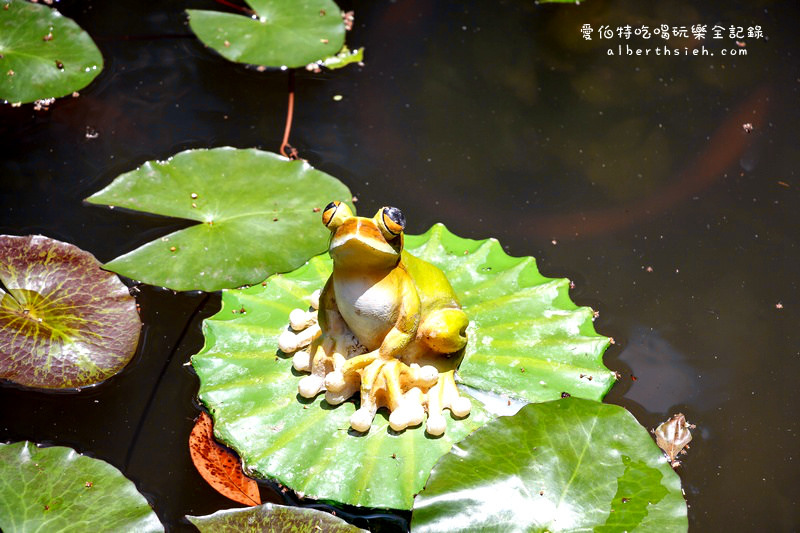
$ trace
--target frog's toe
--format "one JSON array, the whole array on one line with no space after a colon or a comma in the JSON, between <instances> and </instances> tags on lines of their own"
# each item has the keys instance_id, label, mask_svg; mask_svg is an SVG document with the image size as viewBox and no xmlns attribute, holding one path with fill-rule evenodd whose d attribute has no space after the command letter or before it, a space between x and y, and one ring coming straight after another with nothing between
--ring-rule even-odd
<instances>
[{"instance_id":1,"label":"frog's toe","mask_svg":"<svg viewBox=\"0 0 800 533\"><path fill-rule=\"evenodd\" d=\"M418 387L413 387L403 395L392 411L389 420L390 427L396 431L402 431L408 427L412 427L421 424L425 417L425 411L423 405L424 397L422 392Z\"/></svg>"},{"instance_id":2,"label":"frog's toe","mask_svg":"<svg viewBox=\"0 0 800 533\"><path fill-rule=\"evenodd\" d=\"M439 372L437 368L431 365L427 365L420 368L418 376L418 379L421 385L425 386L427 388L431 387L437 383L439 378Z\"/></svg>"},{"instance_id":3,"label":"frog's toe","mask_svg":"<svg viewBox=\"0 0 800 533\"><path fill-rule=\"evenodd\" d=\"M294 369L300 372L305 372L310 371L311 367L311 356L309 352L304 350L302 351L296 351L292 359Z\"/></svg>"},{"instance_id":4,"label":"frog's toe","mask_svg":"<svg viewBox=\"0 0 800 533\"><path fill-rule=\"evenodd\" d=\"M355 391L345 390L347 391L337 391L339 392L326 391L325 396L325 400L328 404L333 405L338 405L344 402L350 398Z\"/></svg>"},{"instance_id":5,"label":"frog's toe","mask_svg":"<svg viewBox=\"0 0 800 533\"><path fill-rule=\"evenodd\" d=\"M375 415L375 411L367 407L362 407L354 412L350 419L350 425L354 430L362 433L367 432L370 428Z\"/></svg>"},{"instance_id":6,"label":"frog's toe","mask_svg":"<svg viewBox=\"0 0 800 533\"><path fill-rule=\"evenodd\" d=\"M317 289L310 295L309 300L310 306L315 310L319 310L319 303L322 290L321 289Z\"/></svg>"},{"instance_id":7,"label":"frog's toe","mask_svg":"<svg viewBox=\"0 0 800 533\"><path fill-rule=\"evenodd\" d=\"M313 374L303 377L298 384L298 393L305 398L314 398L322 389L325 381L319 376Z\"/></svg>"},{"instance_id":8,"label":"frog's toe","mask_svg":"<svg viewBox=\"0 0 800 533\"><path fill-rule=\"evenodd\" d=\"M453 370L441 375L439 383L436 388L437 388L438 401L442 409L449 408L453 416L460 418L466 417L471 412L471 402L468 397L461 396L455 383Z\"/></svg>"},{"instance_id":9,"label":"frog's toe","mask_svg":"<svg viewBox=\"0 0 800 533\"><path fill-rule=\"evenodd\" d=\"M471 403L470 399L463 396L459 396L453 400L450 405L450 410L453 415L460 418L465 417L470 414L471 408Z\"/></svg>"},{"instance_id":10,"label":"frog's toe","mask_svg":"<svg viewBox=\"0 0 800 533\"><path fill-rule=\"evenodd\" d=\"M281 351L285 353L291 353L295 352L299 348L297 340L297 334L289 330L285 330L279 335L278 340L278 346Z\"/></svg>"},{"instance_id":11,"label":"frog's toe","mask_svg":"<svg viewBox=\"0 0 800 533\"><path fill-rule=\"evenodd\" d=\"M308 311L297 308L290 311L289 318L291 328L296 331L301 331L312 325L317 323L317 311Z\"/></svg>"},{"instance_id":12,"label":"frog's toe","mask_svg":"<svg viewBox=\"0 0 800 533\"><path fill-rule=\"evenodd\" d=\"M292 353L311 344L311 342L320 336L321 332L319 325L314 324L299 332L295 333L287 329L280 334L278 338L278 346L281 351L285 353Z\"/></svg>"},{"instance_id":13,"label":"frog's toe","mask_svg":"<svg viewBox=\"0 0 800 533\"><path fill-rule=\"evenodd\" d=\"M345 379L343 377L342 386L334 391L327 384L328 380L326 376L326 389L325 400L331 405L337 405L342 403L352 397L359 390L360 384L360 379L358 375L354 374Z\"/></svg>"},{"instance_id":14,"label":"frog's toe","mask_svg":"<svg viewBox=\"0 0 800 533\"><path fill-rule=\"evenodd\" d=\"M335 392L340 392L346 387L347 383L344 374L338 370L334 370L326 375L325 380L325 387L328 391ZM355 392L356 388L353 392Z\"/></svg>"},{"instance_id":15,"label":"frog's toe","mask_svg":"<svg viewBox=\"0 0 800 533\"><path fill-rule=\"evenodd\" d=\"M426 423L426 432L433 436L440 436L444 434L446 429L446 421L443 415L440 412L433 415L430 415Z\"/></svg>"},{"instance_id":16,"label":"frog's toe","mask_svg":"<svg viewBox=\"0 0 800 533\"><path fill-rule=\"evenodd\" d=\"M395 431L401 431L407 428L419 425L424 420L425 412L422 404L413 404L409 403L399 407L392 412L389 418L389 426Z\"/></svg>"}]
</instances>

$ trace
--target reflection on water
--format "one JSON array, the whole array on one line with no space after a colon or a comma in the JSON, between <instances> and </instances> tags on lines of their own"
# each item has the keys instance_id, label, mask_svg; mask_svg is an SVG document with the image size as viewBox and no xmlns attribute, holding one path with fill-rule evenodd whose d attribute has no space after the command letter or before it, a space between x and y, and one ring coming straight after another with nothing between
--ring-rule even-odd
<instances>
[{"instance_id":1,"label":"reflection on water","mask_svg":"<svg viewBox=\"0 0 800 533\"><path fill-rule=\"evenodd\" d=\"M639 404L652 413L666 416L672 414L677 405L690 405L701 399L704 410L708 410L721 403L725 399L718 394L725 390L727 385L718 372L714 377L713 386L706 383L702 389L697 387L698 369L692 367L688 358L651 328L639 327L632 329L627 345L620 355L619 360L629 366L636 380L626 394L626 398ZM723 368L722 374L729 373Z\"/></svg>"}]
</instances>

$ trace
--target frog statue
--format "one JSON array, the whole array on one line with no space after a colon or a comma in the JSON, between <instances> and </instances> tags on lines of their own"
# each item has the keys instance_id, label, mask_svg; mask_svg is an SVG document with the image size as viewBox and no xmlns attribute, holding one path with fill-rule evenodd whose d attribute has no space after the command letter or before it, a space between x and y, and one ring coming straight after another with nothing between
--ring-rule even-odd
<instances>
[{"instance_id":1,"label":"frog statue","mask_svg":"<svg viewBox=\"0 0 800 533\"><path fill-rule=\"evenodd\" d=\"M383 207L371 218L355 216L346 204L337 201L329 204L323 212L322 222L332 232L329 249L334 269L313 306L318 312L295 309L290 316L291 327L279 337L279 348L286 353L294 352L293 365L296 370L311 373L300 380L298 388L301 397L312 398L324 389L327 403L338 405L360 391L360 406L350 418L351 427L358 432L368 432L379 407L386 407L390 411L389 424L396 432L421 424L427 411L426 432L437 437L445 432L446 422L441 410L449 409L454 417L466 417L471 409L470 399L460 396L454 380L454 371L466 342L467 315L461 309L450 283L439 268L403 250L405 219L399 208ZM308 349L296 351L309 343Z\"/></svg>"}]
</instances>

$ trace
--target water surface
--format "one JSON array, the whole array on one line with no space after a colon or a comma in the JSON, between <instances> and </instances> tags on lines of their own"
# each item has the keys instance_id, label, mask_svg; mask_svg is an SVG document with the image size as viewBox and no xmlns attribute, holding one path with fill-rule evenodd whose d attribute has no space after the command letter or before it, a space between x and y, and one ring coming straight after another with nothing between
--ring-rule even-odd
<instances>
[{"instance_id":1,"label":"water surface","mask_svg":"<svg viewBox=\"0 0 800 533\"><path fill-rule=\"evenodd\" d=\"M356 27L347 37L352 46L366 46L366 65L325 74L298 73L292 142L311 164L343 180L356 195L362 215L389 203L402 209L414 234L441 220L458 235L476 238L497 237L511 255L534 255L544 274L574 279L573 299L601 311L595 328L616 340L604 360L623 377L606 399L625 406L649 429L680 410L697 426L690 453L680 468L693 531L792 531L800 524L797 379L800 363L797 232L800 227L798 164L798 8L791 3L589 1L578 6L537 5L530 2L429 2L407 0L355 3ZM181 226L182 222L83 205L81 200L142 163L188 148L226 146L278 149L285 122L287 74L262 73L226 62L192 37L182 11L186 8L224 8L212 1L117 2L63 1L58 6L95 38L106 60L105 71L77 98L60 99L49 111L0 107L0 232L15 234L39 233L76 244L105 261ZM183 365L202 345L200 322L219 308L219 296L143 287L139 300L146 329L135 361L119 376L80 394L48 394L0 386L0 440L30 440L71 446L112 463L138 484L170 530L189 529L180 517L235 506L202 482L189 460L187 440L196 412L197 378ZM598 41L599 26L760 26L766 38L705 40L714 56L608 56L619 44L653 49L665 43L617 37ZM722 49L746 49L747 56L722 57ZM584 23L596 29L593 41L580 36ZM702 46L690 39L673 42L688 48Z\"/></svg>"}]
</instances>

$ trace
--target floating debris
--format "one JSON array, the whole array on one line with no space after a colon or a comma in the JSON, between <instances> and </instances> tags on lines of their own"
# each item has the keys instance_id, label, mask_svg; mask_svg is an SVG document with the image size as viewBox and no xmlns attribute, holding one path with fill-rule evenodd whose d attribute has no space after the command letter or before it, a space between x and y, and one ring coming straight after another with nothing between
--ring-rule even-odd
<instances>
[{"instance_id":1,"label":"floating debris","mask_svg":"<svg viewBox=\"0 0 800 533\"><path fill-rule=\"evenodd\" d=\"M677 413L668 420L657 427L654 431L657 445L664 451L672 467L677 468L681 463L676 457L686 453L685 447L688 449L688 445L692 438L690 430L695 428L696 426L687 422L683 414Z\"/></svg>"}]
</instances>

